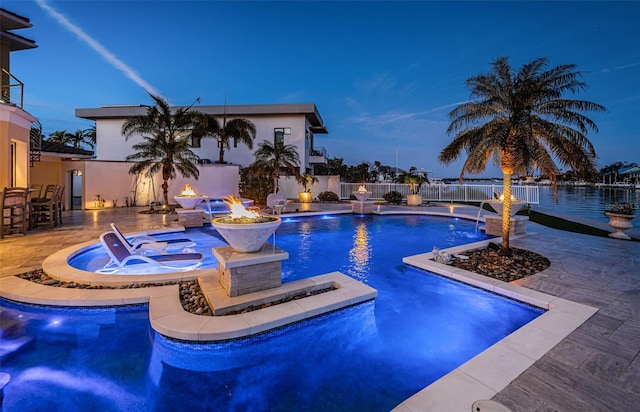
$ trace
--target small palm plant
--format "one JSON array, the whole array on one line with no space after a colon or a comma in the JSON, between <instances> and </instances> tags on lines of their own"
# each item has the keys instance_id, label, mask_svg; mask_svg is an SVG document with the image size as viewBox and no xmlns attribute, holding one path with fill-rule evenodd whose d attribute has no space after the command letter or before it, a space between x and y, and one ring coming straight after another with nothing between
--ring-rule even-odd
<instances>
[{"instance_id":1,"label":"small palm plant","mask_svg":"<svg viewBox=\"0 0 640 412\"><path fill-rule=\"evenodd\" d=\"M423 174L418 172L416 166L411 166L408 172L404 172L398 175L395 181L401 183L409 185L409 194L419 194L421 188L424 183L428 184L430 183L427 177Z\"/></svg>"},{"instance_id":2,"label":"small palm plant","mask_svg":"<svg viewBox=\"0 0 640 412\"><path fill-rule=\"evenodd\" d=\"M307 193L311 192L312 186L313 188L314 183L318 183L318 178L313 175L309 173L305 173L305 174L297 176L296 177L296 181L303 187L303 191Z\"/></svg>"}]
</instances>

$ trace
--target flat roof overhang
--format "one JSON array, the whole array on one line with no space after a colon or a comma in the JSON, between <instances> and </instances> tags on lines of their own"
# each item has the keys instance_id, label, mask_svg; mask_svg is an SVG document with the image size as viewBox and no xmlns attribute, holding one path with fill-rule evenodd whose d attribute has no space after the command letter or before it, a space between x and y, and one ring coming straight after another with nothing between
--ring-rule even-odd
<instances>
[{"instance_id":1,"label":"flat roof overhang","mask_svg":"<svg viewBox=\"0 0 640 412\"><path fill-rule=\"evenodd\" d=\"M219 116L226 114L231 117L244 116L292 115L293 114L305 115L311 124L312 128L318 129L313 133L329 133L323 124L323 121L314 103L308 104L273 104L251 105L218 105L194 106L193 108L199 112ZM82 108L74 110L76 117L82 118L94 121L98 119L124 119L140 115L145 115L148 107L143 105L124 105L120 106L103 106L99 108ZM188 106L172 106L172 110L177 110Z\"/></svg>"},{"instance_id":2,"label":"flat roof overhang","mask_svg":"<svg viewBox=\"0 0 640 412\"><path fill-rule=\"evenodd\" d=\"M21 50L37 48L38 47L35 43L35 41L9 32L2 31L0 34L0 42L4 43L9 45L11 51L17 51Z\"/></svg>"},{"instance_id":3,"label":"flat roof overhang","mask_svg":"<svg viewBox=\"0 0 640 412\"><path fill-rule=\"evenodd\" d=\"M327 134L329 133L326 127L324 126L314 126L310 128L311 132L312 132L315 134Z\"/></svg>"},{"instance_id":4,"label":"flat roof overhang","mask_svg":"<svg viewBox=\"0 0 640 412\"><path fill-rule=\"evenodd\" d=\"M28 18L19 15L2 8L0 8L0 26L3 32L4 31L25 28L30 28L33 26Z\"/></svg>"}]
</instances>

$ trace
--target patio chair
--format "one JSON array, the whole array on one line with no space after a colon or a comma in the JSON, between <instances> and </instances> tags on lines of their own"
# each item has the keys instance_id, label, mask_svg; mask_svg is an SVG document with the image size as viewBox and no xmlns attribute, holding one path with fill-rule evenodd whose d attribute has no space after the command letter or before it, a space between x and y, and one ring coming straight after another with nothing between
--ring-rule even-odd
<instances>
[{"instance_id":1,"label":"patio chair","mask_svg":"<svg viewBox=\"0 0 640 412\"><path fill-rule=\"evenodd\" d=\"M55 204L55 215L56 219L55 224L57 226L61 226L62 224L62 214L63 206L62 208L65 185L61 185L57 187L56 199Z\"/></svg>"},{"instance_id":2,"label":"patio chair","mask_svg":"<svg viewBox=\"0 0 640 412\"><path fill-rule=\"evenodd\" d=\"M165 250L178 249L195 246L196 243L187 238L179 238L162 240L146 235L141 235L135 236L131 239L127 239L114 223L110 224L114 234L118 237L121 242L127 249L130 254L143 254L149 251L153 251L157 253L166 253Z\"/></svg>"},{"instance_id":3,"label":"patio chair","mask_svg":"<svg viewBox=\"0 0 640 412\"><path fill-rule=\"evenodd\" d=\"M54 195L56 191L57 185L53 184L49 184L45 187L44 191L41 187L40 189L41 189L37 196L32 196L32 202L36 203L49 201Z\"/></svg>"},{"instance_id":4,"label":"patio chair","mask_svg":"<svg viewBox=\"0 0 640 412\"><path fill-rule=\"evenodd\" d=\"M1 201L2 219L0 227L0 239L4 238L5 234L16 232L22 233L25 236L28 226L29 213L28 196L29 192L27 188L15 187L4 187Z\"/></svg>"},{"instance_id":5,"label":"patio chair","mask_svg":"<svg viewBox=\"0 0 640 412\"><path fill-rule=\"evenodd\" d=\"M281 214L286 209L287 201L285 195L272 193L267 196L266 202L268 207L272 210L272 214Z\"/></svg>"},{"instance_id":6,"label":"patio chair","mask_svg":"<svg viewBox=\"0 0 640 412\"><path fill-rule=\"evenodd\" d=\"M52 230L55 226L59 226L62 222L60 214L61 214L61 209L59 206L62 193L63 187L55 185L48 185L43 198L32 199L31 204L31 208L32 228L41 225L48 225Z\"/></svg>"},{"instance_id":7,"label":"patio chair","mask_svg":"<svg viewBox=\"0 0 640 412\"><path fill-rule=\"evenodd\" d=\"M36 199L41 197L44 186L43 184L36 184L32 183L29 188L31 193L31 199Z\"/></svg>"},{"instance_id":8,"label":"patio chair","mask_svg":"<svg viewBox=\"0 0 640 412\"><path fill-rule=\"evenodd\" d=\"M105 265L103 269L96 271L100 273L114 273L118 270L127 266L139 264L163 267L173 268L178 270L193 269L201 265L204 256L200 253L179 253L152 255L149 256L145 255L131 254L125 245L114 232L105 232L100 237L100 241L110 257L110 261Z\"/></svg>"}]
</instances>

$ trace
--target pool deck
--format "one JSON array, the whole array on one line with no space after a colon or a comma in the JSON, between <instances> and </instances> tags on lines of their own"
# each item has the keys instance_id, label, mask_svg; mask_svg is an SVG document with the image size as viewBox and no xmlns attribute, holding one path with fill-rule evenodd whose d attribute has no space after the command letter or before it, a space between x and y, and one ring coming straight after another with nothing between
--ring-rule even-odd
<instances>
[{"instance_id":1,"label":"pool deck","mask_svg":"<svg viewBox=\"0 0 640 412\"><path fill-rule=\"evenodd\" d=\"M580 325L565 336L554 334L558 326L554 321L538 327L538 333L529 338L529 346L493 347L451 373L456 380L452 385L444 381L438 381L397 407L396 411L457 410L471 410L469 400L492 398L514 411L550 410L571 411L632 411L640 405L640 269L640 243L560 231L529 223L526 236L511 239L512 246L526 248L550 258L551 266L543 272L512 283L506 287L534 297L549 295L542 304L565 306L564 320ZM85 242L96 242L100 234L110 229L108 224L114 221L123 232L138 232L163 229L177 225L177 215L150 215L136 213L146 208L119 208L94 211L67 211L63 213L63 226L52 230L38 229L24 235L11 235L0 241L0 278L40 268L45 258L58 250ZM410 207L382 206L381 212L417 211L451 216L451 207ZM313 211L349 210L350 204L312 204ZM475 220L478 208L455 206L455 213ZM573 220L611 231L605 223L568 217ZM495 371L486 381L476 375L483 370ZM483 389L477 392L463 390L462 382ZM495 352L489 367L482 361L487 352ZM636 239L640 239L640 231L636 229L626 232ZM286 210L305 209L309 205L291 205ZM517 332L503 341L518 339ZM527 289L515 289L516 285ZM523 372L512 372L520 368Z\"/></svg>"}]
</instances>

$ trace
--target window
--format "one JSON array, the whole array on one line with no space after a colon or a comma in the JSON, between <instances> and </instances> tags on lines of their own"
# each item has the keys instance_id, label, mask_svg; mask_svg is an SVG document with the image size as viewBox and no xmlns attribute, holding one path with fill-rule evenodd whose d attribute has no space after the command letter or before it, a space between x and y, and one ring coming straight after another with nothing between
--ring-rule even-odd
<instances>
[{"instance_id":1,"label":"window","mask_svg":"<svg viewBox=\"0 0 640 412\"><path fill-rule=\"evenodd\" d=\"M291 135L291 128L287 127L288 128L275 128L274 131L274 144L284 144L284 136L287 135Z\"/></svg>"},{"instance_id":2,"label":"window","mask_svg":"<svg viewBox=\"0 0 640 412\"><path fill-rule=\"evenodd\" d=\"M201 137L197 137L191 136L190 139L189 146L193 148L200 148L201 146Z\"/></svg>"}]
</instances>

